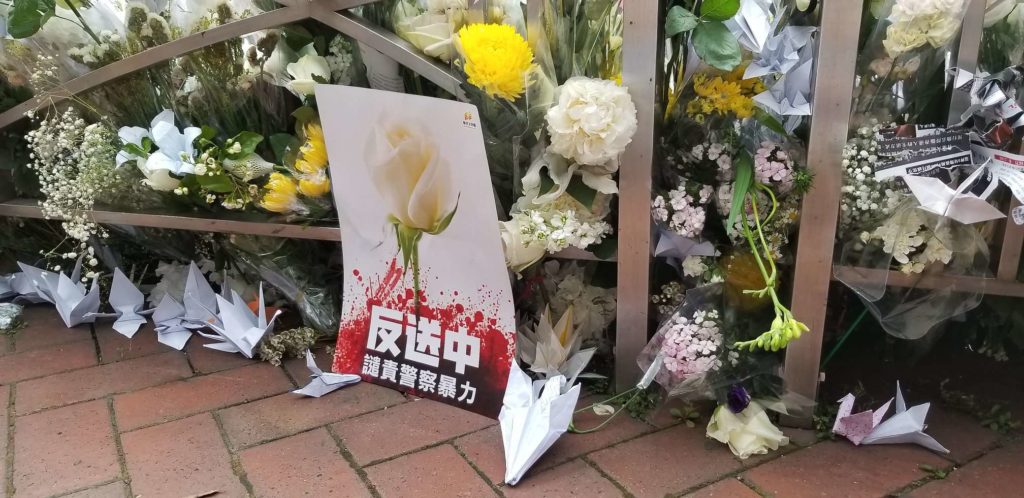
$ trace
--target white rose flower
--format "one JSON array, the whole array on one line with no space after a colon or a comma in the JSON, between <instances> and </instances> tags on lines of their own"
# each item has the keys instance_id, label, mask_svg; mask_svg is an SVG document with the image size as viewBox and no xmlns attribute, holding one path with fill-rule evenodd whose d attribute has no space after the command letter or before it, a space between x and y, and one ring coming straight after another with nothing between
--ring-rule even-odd
<instances>
[{"instance_id":1,"label":"white rose flower","mask_svg":"<svg viewBox=\"0 0 1024 498\"><path fill-rule=\"evenodd\" d=\"M524 239L520 223L514 219L509 221L501 222L500 230L505 256L505 261L508 268L518 274L544 257L546 253L545 244L539 243L530 244Z\"/></svg>"},{"instance_id":2,"label":"white rose flower","mask_svg":"<svg viewBox=\"0 0 1024 498\"><path fill-rule=\"evenodd\" d=\"M440 153L435 143L418 130L427 128L397 124L377 127L365 153L366 163L370 169L371 179L388 207L392 216L405 227L429 233L437 233L444 228L443 223L451 214L456 207L457 195L452 189L450 164Z\"/></svg>"},{"instance_id":3,"label":"white rose flower","mask_svg":"<svg viewBox=\"0 0 1024 498\"><path fill-rule=\"evenodd\" d=\"M926 34L921 28L921 24L914 22L901 22L903 21L887 26L886 39L882 42L889 56L894 58L912 50L922 46L928 42Z\"/></svg>"},{"instance_id":4,"label":"white rose flower","mask_svg":"<svg viewBox=\"0 0 1024 498\"><path fill-rule=\"evenodd\" d=\"M467 9L467 0L427 0L426 2L427 10L429 11L438 13L443 12L449 9Z\"/></svg>"},{"instance_id":5,"label":"white rose flower","mask_svg":"<svg viewBox=\"0 0 1024 498\"><path fill-rule=\"evenodd\" d=\"M292 80L288 82L286 86L292 93L301 98L314 94L314 86L320 82L325 82L330 80L331 72L330 66L326 58L319 55L307 53L301 57L296 62L288 64L286 69Z\"/></svg>"},{"instance_id":6,"label":"white rose flower","mask_svg":"<svg viewBox=\"0 0 1024 498\"><path fill-rule=\"evenodd\" d=\"M756 401L751 401L745 410L736 415L725 405L721 405L716 409L709 422L706 436L727 444L732 452L741 459L745 459L752 455L763 454L789 444L789 439L776 427L771 422L763 408Z\"/></svg>"},{"instance_id":7,"label":"white rose flower","mask_svg":"<svg viewBox=\"0 0 1024 498\"><path fill-rule=\"evenodd\" d=\"M449 63L457 52L453 41L453 27L449 22L448 16L444 14L427 13L402 20L396 26L397 34L427 55L436 58Z\"/></svg>"},{"instance_id":8,"label":"white rose flower","mask_svg":"<svg viewBox=\"0 0 1024 498\"><path fill-rule=\"evenodd\" d=\"M636 109L627 90L611 81L579 77L572 77L558 89L557 104L548 110L546 117L551 143L548 150L583 165L603 165L610 162L617 163L618 157L630 142L637 128Z\"/></svg>"}]
</instances>

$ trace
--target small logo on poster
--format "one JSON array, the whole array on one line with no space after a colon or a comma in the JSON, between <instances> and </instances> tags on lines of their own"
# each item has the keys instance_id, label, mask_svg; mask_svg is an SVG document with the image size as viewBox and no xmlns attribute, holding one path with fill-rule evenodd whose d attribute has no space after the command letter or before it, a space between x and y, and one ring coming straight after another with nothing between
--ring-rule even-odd
<instances>
[{"instance_id":1,"label":"small logo on poster","mask_svg":"<svg viewBox=\"0 0 1024 498\"><path fill-rule=\"evenodd\" d=\"M465 112L462 123L465 127L470 128L477 128L477 124L473 120L473 114L470 112Z\"/></svg>"}]
</instances>

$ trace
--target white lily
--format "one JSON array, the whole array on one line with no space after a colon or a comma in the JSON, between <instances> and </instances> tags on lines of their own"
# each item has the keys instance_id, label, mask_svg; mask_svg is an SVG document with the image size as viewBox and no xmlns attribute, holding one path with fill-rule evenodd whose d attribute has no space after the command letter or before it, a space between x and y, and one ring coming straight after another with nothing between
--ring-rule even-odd
<instances>
[{"instance_id":1,"label":"white lily","mask_svg":"<svg viewBox=\"0 0 1024 498\"><path fill-rule=\"evenodd\" d=\"M530 366L530 370L549 378L561 375L568 380L568 385L572 385L587 365L595 352L596 348L581 350L582 338L578 330L573 324L573 309L571 305L553 327L550 308L546 308L533 330L526 329L519 332L518 342L520 358Z\"/></svg>"},{"instance_id":2,"label":"white lily","mask_svg":"<svg viewBox=\"0 0 1024 498\"><path fill-rule=\"evenodd\" d=\"M325 57L317 55L310 44L302 49L298 60L287 65L286 69L292 80L285 85L292 93L301 98L312 95L314 91L314 86L319 83L317 79L321 81L330 81L331 72L329 63Z\"/></svg>"},{"instance_id":3,"label":"white lily","mask_svg":"<svg viewBox=\"0 0 1024 498\"><path fill-rule=\"evenodd\" d=\"M158 148L146 157L141 157L124 150L117 154L116 161L119 166L131 160L135 160L138 167L146 178L146 183L155 189L163 191L172 190L178 186L179 180L170 176L194 173L194 161L195 151L193 143L201 133L201 129L196 127L187 127L182 131L175 126L173 110L165 109L153 119L149 131L141 127L122 127L117 133L123 144L132 144L141 148L143 139L149 139Z\"/></svg>"}]
</instances>

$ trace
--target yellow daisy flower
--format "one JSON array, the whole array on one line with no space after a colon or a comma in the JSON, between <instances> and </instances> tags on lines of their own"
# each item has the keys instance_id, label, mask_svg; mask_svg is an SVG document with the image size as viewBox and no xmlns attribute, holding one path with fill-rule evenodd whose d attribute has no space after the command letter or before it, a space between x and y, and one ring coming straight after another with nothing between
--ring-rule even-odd
<instances>
[{"instance_id":1,"label":"yellow daisy flower","mask_svg":"<svg viewBox=\"0 0 1024 498\"><path fill-rule=\"evenodd\" d=\"M300 175L298 186L299 192L308 197L320 197L330 192L331 188L330 180L323 170L316 172L317 173Z\"/></svg>"},{"instance_id":2,"label":"yellow daisy flower","mask_svg":"<svg viewBox=\"0 0 1024 498\"><path fill-rule=\"evenodd\" d=\"M301 146L299 157L296 161L295 168L303 173L312 174L325 168L328 163L328 159L322 127L317 123L310 122L304 127L306 138L306 142Z\"/></svg>"},{"instance_id":3,"label":"yellow daisy flower","mask_svg":"<svg viewBox=\"0 0 1024 498\"><path fill-rule=\"evenodd\" d=\"M515 31L512 26L500 24L486 24L478 23L465 26L458 31L458 45L464 60L463 68L469 83L479 88L492 97L513 101L524 93L529 73L533 67L533 53L525 39Z\"/></svg>"},{"instance_id":4,"label":"yellow daisy flower","mask_svg":"<svg viewBox=\"0 0 1024 498\"><path fill-rule=\"evenodd\" d=\"M286 175L278 172L273 172L265 186L266 191L260 203L261 207L269 211L279 213L303 213L308 212L306 208L299 200L297 196L297 184L293 179Z\"/></svg>"}]
</instances>

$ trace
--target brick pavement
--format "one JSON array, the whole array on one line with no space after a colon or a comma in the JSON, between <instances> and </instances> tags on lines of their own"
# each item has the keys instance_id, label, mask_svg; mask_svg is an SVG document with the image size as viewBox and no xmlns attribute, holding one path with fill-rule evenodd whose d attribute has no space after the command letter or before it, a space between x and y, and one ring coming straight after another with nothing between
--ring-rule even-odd
<instances>
[{"instance_id":1,"label":"brick pavement","mask_svg":"<svg viewBox=\"0 0 1024 498\"><path fill-rule=\"evenodd\" d=\"M465 497L660 496L728 497L881 496L1010 496L1024 488L1024 442L1015 435L998 435L964 416L933 405L930 431L953 451L946 458L912 446L855 447L843 441L816 442L805 432L792 432L795 444L768 456L740 462L724 446L704 438L703 421L691 429L660 412L646 422L623 417L596 434L564 436L515 489L501 485L504 469L500 432L494 421L430 401L411 399L384 388L361 383L318 399L301 398L287 392L304 381L305 367L296 359L278 367L203 348L196 338L183 353L160 346L145 329L129 342L104 324L68 330L52 318L52 308L27 308L28 327L13 337L0 338L0 399L8 402L0 428L0 450L4 455L4 488L7 496L142 497L187 497L218 491L216 496ZM924 472L921 465L950 472Z\"/></svg>"}]
</instances>

